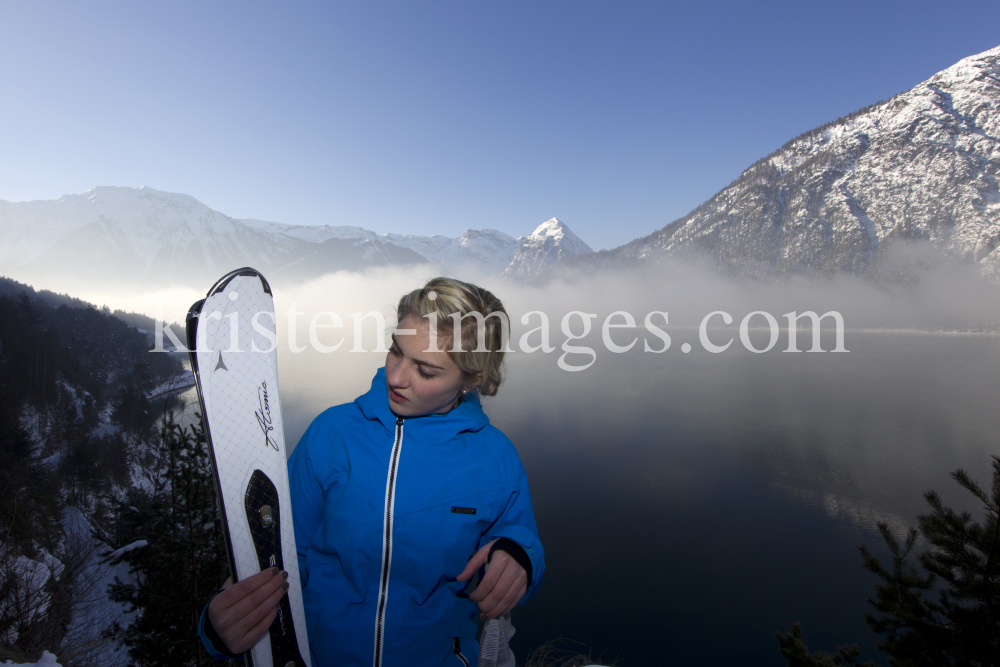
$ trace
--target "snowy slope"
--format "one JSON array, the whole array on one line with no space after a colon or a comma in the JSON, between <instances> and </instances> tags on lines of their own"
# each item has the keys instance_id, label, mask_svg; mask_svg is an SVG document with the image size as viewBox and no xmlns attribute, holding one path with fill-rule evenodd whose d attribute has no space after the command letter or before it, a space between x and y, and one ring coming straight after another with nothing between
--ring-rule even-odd
<instances>
[{"instance_id":1,"label":"snowy slope","mask_svg":"<svg viewBox=\"0 0 1000 667\"><path fill-rule=\"evenodd\" d=\"M13 663L10 659L1 664L8 667L62 667L55 656L47 651L43 651L43 655L38 662L24 663Z\"/></svg>"},{"instance_id":2,"label":"snowy slope","mask_svg":"<svg viewBox=\"0 0 1000 667\"><path fill-rule=\"evenodd\" d=\"M358 226L294 225L250 219L238 220L210 208L188 195L162 192L151 188L98 187L84 193L64 196L55 201L0 202L0 272L26 282L44 282L55 277L144 286L176 284L202 288L228 270L251 265L269 275L290 280L306 280L339 270L359 271L374 266L434 263L445 273L470 269L483 274L500 276L519 252L518 269L510 275L523 279L536 267L546 266L587 247L560 222L550 231L516 239L495 229L467 229L461 237L381 234Z\"/></svg>"},{"instance_id":3,"label":"snowy slope","mask_svg":"<svg viewBox=\"0 0 1000 667\"><path fill-rule=\"evenodd\" d=\"M553 218L538 226L531 235L523 239L512 259L502 275L513 280L527 281L539 275L557 263L575 256L594 252L591 248L577 236L560 220Z\"/></svg>"},{"instance_id":4,"label":"snowy slope","mask_svg":"<svg viewBox=\"0 0 1000 667\"><path fill-rule=\"evenodd\" d=\"M108 586L116 581L131 582L135 580L127 563L113 563L116 552L109 554L107 546L92 535L90 523L77 507L66 507L63 523L74 547L89 555L80 579L80 588L72 619L66 631L63 647L74 646L78 663L116 667L125 667L129 662L126 650L112 641L102 637L102 633L116 622L127 626L133 619L136 613L127 611L128 605L111 601L107 596ZM118 551L140 548L134 543ZM50 664L40 661L39 665Z\"/></svg>"},{"instance_id":5,"label":"snowy slope","mask_svg":"<svg viewBox=\"0 0 1000 667\"><path fill-rule=\"evenodd\" d=\"M303 242L262 233L208 207L188 195L162 192L149 188L97 187L84 193L64 196L57 200L13 203L0 201L0 272L30 279L48 275L84 276L127 282L143 282L186 277L202 282L206 276L215 276L230 268L246 265L270 265L283 260Z\"/></svg>"},{"instance_id":6,"label":"snowy slope","mask_svg":"<svg viewBox=\"0 0 1000 667\"><path fill-rule=\"evenodd\" d=\"M309 242L320 244L333 239L352 242L369 241L373 247L386 247L403 249L416 254L424 261L430 262L446 269L472 267L489 274L498 274L506 269L521 241L494 229L475 230L467 229L461 237L453 238L441 235L429 236L391 233L379 235L375 232L356 226L305 226L253 220L240 220L247 226L274 234L279 234Z\"/></svg>"},{"instance_id":7,"label":"snowy slope","mask_svg":"<svg viewBox=\"0 0 1000 667\"><path fill-rule=\"evenodd\" d=\"M468 228L460 238L451 238L438 235L429 237L409 235L388 234L384 237L394 244L411 250L423 256L442 267L455 268L473 267L488 274L495 275L499 274L509 265L521 241L495 229L474 230Z\"/></svg>"},{"instance_id":8,"label":"snowy slope","mask_svg":"<svg viewBox=\"0 0 1000 667\"><path fill-rule=\"evenodd\" d=\"M918 241L956 261L977 266L982 274L1000 279L1000 192L997 181L1000 170L1000 51L998 47L963 60L904 93L795 138L779 150L751 166L738 179L693 212L654 233L613 250L571 260L570 265L587 270L599 266L629 266L692 252L708 256L731 275L755 276L817 271L822 272L879 273L901 242Z\"/></svg>"},{"instance_id":9,"label":"snowy slope","mask_svg":"<svg viewBox=\"0 0 1000 667\"><path fill-rule=\"evenodd\" d=\"M358 226L337 226L321 225L317 226L297 225L248 219L243 219L239 221L249 227L269 234L282 235L310 243L320 243L332 239L349 240L372 239L378 238L376 233Z\"/></svg>"}]
</instances>

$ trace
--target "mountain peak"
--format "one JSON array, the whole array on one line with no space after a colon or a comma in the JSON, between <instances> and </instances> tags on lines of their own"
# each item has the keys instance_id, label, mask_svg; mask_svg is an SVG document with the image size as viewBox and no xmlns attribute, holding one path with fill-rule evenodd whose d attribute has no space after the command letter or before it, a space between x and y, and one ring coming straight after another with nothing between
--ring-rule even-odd
<instances>
[{"instance_id":1,"label":"mountain peak","mask_svg":"<svg viewBox=\"0 0 1000 667\"><path fill-rule=\"evenodd\" d=\"M522 237L520 246L517 250L511 262L501 275L505 277L521 281L527 281L537 276L548 267L570 257L593 252L591 248L557 218L552 218L538 226L532 234L527 237Z\"/></svg>"},{"instance_id":2,"label":"mountain peak","mask_svg":"<svg viewBox=\"0 0 1000 667\"><path fill-rule=\"evenodd\" d=\"M557 218L553 217L545 222L541 223L530 236L561 236L564 230L568 230L564 223Z\"/></svg>"},{"instance_id":3,"label":"mountain peak","mask_svg":"<svg viewBox=\"0 0 1000 667\"><path fill-rule=\"evenodd\" d=\"M181 206L189 209L198 208L208 210L208 207L191 195L161 191L145 185L136 188L125 186L96 186L84 192L64 195L54 201L61 204L68 205L83 204L108 206L119 209L132 207L137 202L146 202L145 206L156 205L155 203L164 203L174 207Z\"/></svg>"}]
</instances>

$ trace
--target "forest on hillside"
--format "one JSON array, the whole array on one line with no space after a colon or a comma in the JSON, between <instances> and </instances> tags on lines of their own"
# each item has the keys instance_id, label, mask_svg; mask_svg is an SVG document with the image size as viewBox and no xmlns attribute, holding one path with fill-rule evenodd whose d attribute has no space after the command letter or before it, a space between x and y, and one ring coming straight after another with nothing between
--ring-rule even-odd
<instances>
[{"instance_id":1,"label":"forest on hillside","mask_svg":"<svg viewBox=\"0 0 1000 667\"><path fill-rule=\"evenodd\" d=\"M175 619L192 617L226 574L204 437L197 425L184 428L174 423L165 403L154 399L156 389L186 372L174 355L150 353L150 336L106 310L68 297L57 299L6 279L0 286L0 538L0 660L35 661L46 651L58 656L62 666L203 663L191 626L178 628L179 652L144 656L144 629L138 621L154 622L154 613L134 613L148 605ZM156 569L161 577L135 575Z\"/></svg>"}]
</instances>

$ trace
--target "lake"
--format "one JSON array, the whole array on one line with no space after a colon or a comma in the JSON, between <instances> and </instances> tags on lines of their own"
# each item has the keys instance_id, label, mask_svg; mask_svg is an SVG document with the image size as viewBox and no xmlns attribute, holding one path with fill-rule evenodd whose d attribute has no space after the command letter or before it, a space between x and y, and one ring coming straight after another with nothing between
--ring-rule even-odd
<instances>
[{"instance_id":1,"label":"lake","mask_svg":"<svg viewBox=\"0 0 1000 667\"><path fill-rule=\"evenodd\" d=\"M833 650L839 644L859 642L865 659L886 660L875 652L875 638L862 620L877 579L862 569L858 544L887 556L875 522L887 520L898 534L916 523L915 515L927 510L922 493L935 488L949 505L982 514L948 474L963 467L982 483L988 482L990 455L1000 453L997 380L1000 376L1000 336L847 331L847 353L779 353L751 354L736 343L723 354L710 354L696 344L689 355L675 348L683 340L697 341L697 332L677 331L674 346L662 355L642 353L640 344L624 355L601 352L591 368L574 374L556 368L558 352L509 355L509 378L496 398L483 400L492 421L513 440L527 469L547 565L543 587L531 602L515 609L513 649L520 660L549 639L565 638L565 646L626 667L653 665L783 665L773 635L800 621L811 649ZM384 354L289 354L279 356L286 439L291 448L319 411L365 392Z\"/></svg>"}]
</instances>

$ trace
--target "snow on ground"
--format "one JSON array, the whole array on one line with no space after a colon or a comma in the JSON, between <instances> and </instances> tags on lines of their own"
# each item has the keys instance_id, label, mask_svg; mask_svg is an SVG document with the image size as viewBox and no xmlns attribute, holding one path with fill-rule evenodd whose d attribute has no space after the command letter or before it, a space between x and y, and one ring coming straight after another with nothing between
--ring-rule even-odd
<instances>
[{"instance_id":1,"label":"snow on ground","mask_svg":"<svg viewBox=\"0 0 1000 667\"><path fill-rule=\"evenodd\" d=\"M13 667L61 667L60 663L57 662L57 657L47 651L43 651L42 657L40 658L38 662L26 663L14 663L9 660L2 665Z\"/></svg>"},{"instance_id":2,"label":"snow on ground","mask_svg":"<svg viewBox=\"0 0 1000 667\"><path fill-rule=\"evenodd\" d=\"M167 380L156 387L150 392L148 398L153 399L171 393L178 393L182 390L195 386L194 374L189 370L184 370L183 372Z\"/></svg>"},{"instance_id":3,"label":"snow on ground","mask_svg":"<svg viewBox=\"0 0 1000 667\"><path fill-rule=\"evenodd\" d=\"M138 540L110 553L107 558L110 560L114 560L123 555L136 549L148 546L148 542L145 540Z\"/></svg>"},{"instance_id":4,"label":"snow on ground","mask_svg":"<svg viewBox=\"0 0 1000 667\"><path fill-rule=\"evenodd\" d=\"M25 405L21 415L21 425L28 434L35 447L34 456L40 453L45 441L44 433L47 429L47 413L39 410L33 405L29 403Z\"/></svg>"},{"instance_id":5,"label":"snow on ground","mask_svg":"<svg viewBox=\"0 0 1000 667\"><path fill-rule=\"evenodd\" d=\"M2 576L11 578L9 598L19 609L18 614L20 621L29 624L43 621L48 611L52 596L47 584L61 574L64 568L63 563L43 549L39 548L36 560L22 555L11 558L12 554L8 551L3 551ZM9 627L4 634L4 640L10 637L12 631Z\"/></svg>"},{"instance_id":6,"label":"snow on ground","mask_svg":"<svg viewBox=\"0 0 1000 667\"><path fill-rule=\"evenodd\" d=\"M67 546L74 545L76 550L87 554L88 561L80 577L81 585L75 610L63 643L63 655L72 648L75 660L112 667L124 667L128 662L127 653L115 645L113 641L102 638L102 632L116 621L124 627L132 621L133 614L126 613L123 605L109 600L107 596L108 585L114 582L116 578L124 582L133 581L127 563L112 564L105 544L92 536L90 524L79 509L69 506L64 515L64 528L67 534ZM136 542L123 549L138 548L140 543ZM40 661L39 665L49 665Z\"/></svg>"}]
</instances>

